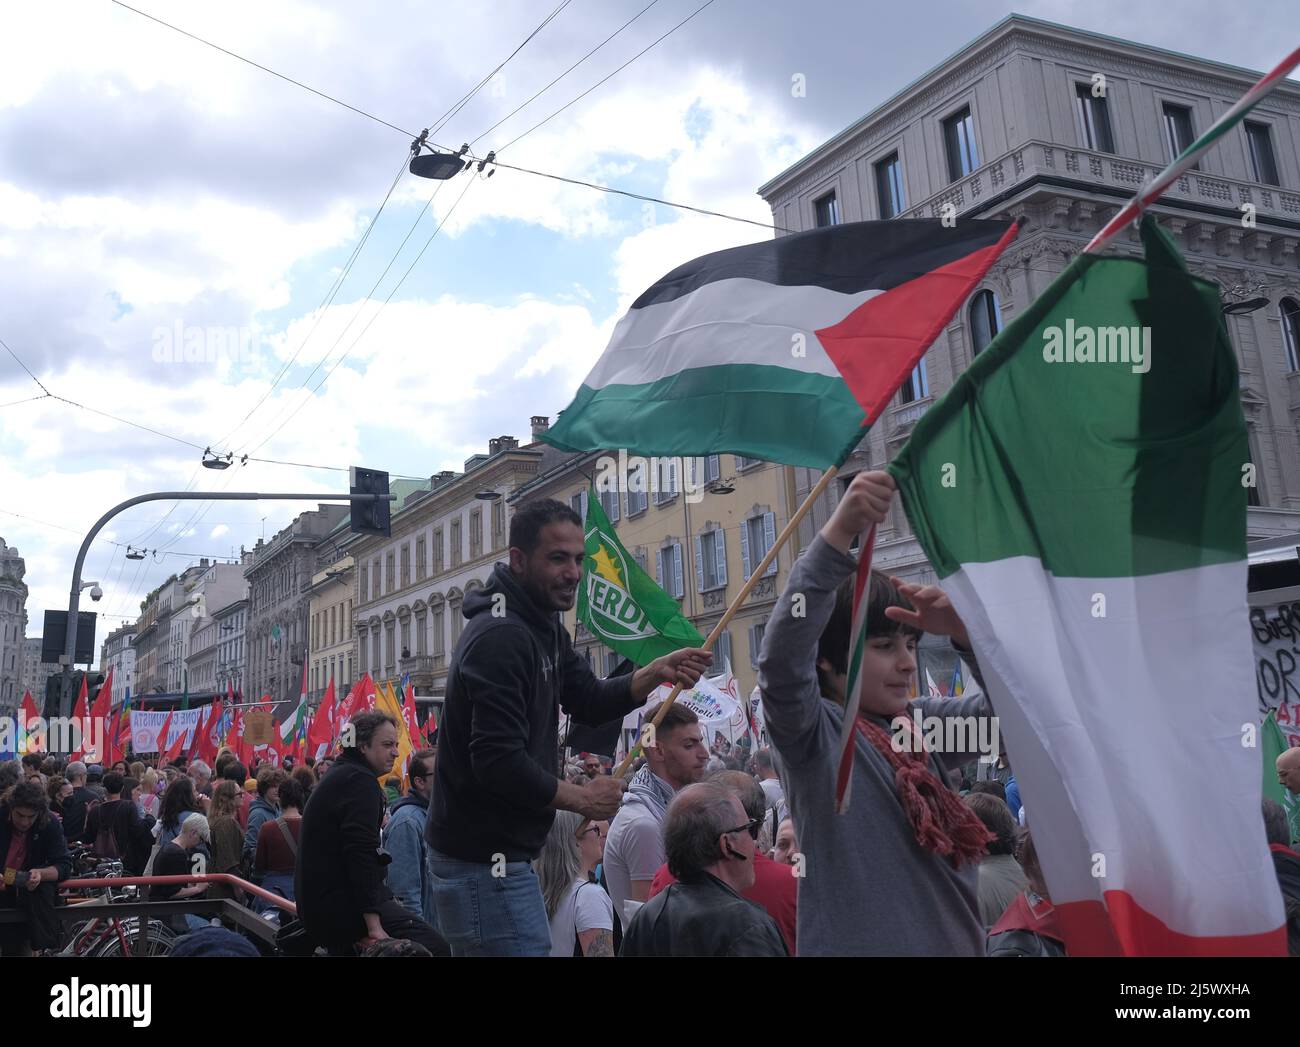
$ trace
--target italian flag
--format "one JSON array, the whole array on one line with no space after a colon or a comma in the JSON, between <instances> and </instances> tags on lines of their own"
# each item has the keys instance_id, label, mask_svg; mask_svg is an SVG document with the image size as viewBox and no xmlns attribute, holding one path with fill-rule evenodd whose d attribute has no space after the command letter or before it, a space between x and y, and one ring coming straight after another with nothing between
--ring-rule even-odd
<instances>
[{"instance_id":1,"label":"italian flag","mask_svg":"<svg viewBox=\"0 0 1300 1047\"><path fill-rule=\"evenodd\" d=\"M576 451L625 448L652 455L695 455L728 452L789 464L825 468L845 458L1017 231L1014 222L967 220L947 228L938 220L895 220L838 225L705 255L675 269L643 292L616 326L609 345L555 424L541 438L560 449Z\"/></svg>"},{"instance_id":2,"label":"italian flag","mask_svg":"<svg viewBox=\"0 0 1300 1047\"><path fill-rule=\"evenodd\" d=\"M1188 955L1285 954L1283 907L1260 817L1260 754L1254 739L1258 723L1246 599L1246 467L1250 461L1234 354L1225 331L1217 286L1189 275L1173 243L1148 216L1142 227L1144 259L1082 255L990 345L921 420L892 466L915 534L969 631L1018 781L1051 897L1071 954ZM1118 360L1122 331L1129 340L1129 361ZM1134 362L1133 344L1145 345L1145 362Z\"/></svg>"}]
</instances>

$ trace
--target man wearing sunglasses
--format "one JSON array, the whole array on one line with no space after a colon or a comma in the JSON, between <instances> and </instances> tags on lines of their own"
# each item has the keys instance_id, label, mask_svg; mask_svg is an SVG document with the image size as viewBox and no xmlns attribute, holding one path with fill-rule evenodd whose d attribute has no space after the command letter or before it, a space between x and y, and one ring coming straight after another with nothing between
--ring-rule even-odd
<instances>
[{"instance_id":1,"label":"man wearing sunglasses","mask_svg":"<svg viewBox=\"0 0 1300 1047\"><path fill-rule=\"evenodd\" d=\"M624 937L620 956L785 956L790 955L775 921L760 907L740 895L755 883L754 862L761 819L750 818L735 793L714 781L687 786L670 803L664 825L664 839L669 869L678 880L639 908Z\"/></svg>"},{"instance_id":2,"label":"man wearing sunglasses","mask_svg":"<svg viewBox=\"0 0 1300 1047\"><path fill-rule=\"evenodd\" d=\"M436 753L434 749L423 749L412 754L409 767L409 786L407 795L395 802L390 809L390 817L383 834L383 847L393 858L386 871L386 881L396 900L412 913L436 928L437 924L432 892L432 881L427 866L427 846L425 835Z\"/></svg>"}]
</instances>

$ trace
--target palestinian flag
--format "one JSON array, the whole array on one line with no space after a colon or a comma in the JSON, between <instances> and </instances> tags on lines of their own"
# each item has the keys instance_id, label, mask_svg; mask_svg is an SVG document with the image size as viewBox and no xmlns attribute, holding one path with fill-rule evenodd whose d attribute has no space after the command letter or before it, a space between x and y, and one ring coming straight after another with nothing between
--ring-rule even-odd
<instances>
[{"instance_id":1,"label":"palestinian flag","mask_svg":"<svg viewBox=\"0 0 1300 1047\"><path fill-rule=\"evenodd\" d=\"M622 448L653 455L695 455L728 452L795 465L827 468L846 457L1016 232L1011 222L965 220L948 229L938 220L895 220L839 225L709 254L678 267L644 291L617 325L608 346L566 410L541 438L561 449L576 451Z\"/></svg>"},{"instance_id":2,"label":"palestinian flag","mask_svg":"<svg viewBox=\"0 0 1300 1047\"><path fill-rule=\"evenodd\" d=\"M1006 328L919 422L892 465L912 528L970 634L1015 772L1051 896L1070 954L1187 955L1285 954L1284 913L1261 821L1259 750L1243 745L1243 726L1258 723L1247 604L1246 507L1243 466L1251 462L1234 354L1222 318L1218 286L1190 276L1171 239L1148 217L1142 227L1143 259L1081 254L1037 300ZM1188 861L1188 840L1212 841Z\"/></svg>"}]
</instances>

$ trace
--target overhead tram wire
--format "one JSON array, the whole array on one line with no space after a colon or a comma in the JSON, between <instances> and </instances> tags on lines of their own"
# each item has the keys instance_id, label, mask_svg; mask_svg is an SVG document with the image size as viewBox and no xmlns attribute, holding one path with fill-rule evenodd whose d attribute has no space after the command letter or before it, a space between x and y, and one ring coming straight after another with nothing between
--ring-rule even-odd
<instances>
[{"instance_id":1,"label":"overhead tram wire","mask_svg":"<svg viewBox=\"0 0 1300 1047\"><path fill-rule=\"evenodd\" d=\"M486 130L470 140L470 146L489 134L534 101L607 44L658 3L660 0L652 0L646 6L560 74Z\"/></svg>"},{"instance_id":2,"label":"overhead tram wire","mask_svg":"<svg viewBox=\"0 0 1300 1047\"><path fill-rule=\"evenodd\" d=\"M217 442L218 447L226 446L234 435L270 395L299 356L318 328L325 310L333 301L375 225L407 167L408 159L404 157L393 182L361 239L354 249L343 271L318 309L316 318L310 330L291 359L283 366L272 384L253 407L237 425ZM435 133L469 101L487 83L572 1L564 0L512 52L436 121L430 133ZM321 360L328 358L328 351Z\"/></svg>"},{"instance_id":3,"label":"overhead tram wire","mask_svg":"<svg viewBox=\"0 0 1300 1047\"><path fill-rule=\"evenodd\" d=\"M9 345L0 338L0 344L19 365L22 369L42 391L47 396L53 395Z\"/></svg>"},{"instance_id":4,"label":"overhead tram wire","mask_svg":"<svg viewBox=\"0 0 1300 1047\"><path fill-rule=\"evenodd\" d=\"M571 0L563 0L513 51L473 88L459 100L430 127L429 134L435 134L469 102L475 94L494 77L535 37L557 16L568 6Z\"/></svg>"},{"instance_id":5,"label":"overhead tram wire","mask_svg":"<svg viewBox=\"0 0 1300 1047\"><path fill-rule=\"evenodd\" d=\"M712 4L716 0L705 0L702 4L685 18L673 26L628 60L564 105L539 122L509 141L500 148L495 151L499 154L521 140L560 114L633 63L669 36L696 17Z\"/></svg>"},{"instance_id":6,"label":"overhead tram wire","mask_svg":"<svg viewBox=\"0 0 1300 1047\"><path fill-rule=\"evenodd\" d=\"M303 350L314 335L326 311L332 304L374 229L388 202L406 170L410 158L404 155L386 195L355 246L343 269L317 308L315 319L311 328L289 360L283 365L273 382L243 418L224 436L213 445L221 448L226 446L234 435L252 416L269 397L299 357Z\"/></svg>"},{"instance_id":7,"label":"overhead tram wire","mask_svg":"<svg viewBox=\"0 0 1300 1047\"><path fill-rule=\"evenodd\" d=\"M404 283L422 257L456 209L476 180L471 179L410 264L406 271L390 291L378 310L371 316L367 323L348 348L331 367L311 392L313 397L343 362L365 335L371 326ZM283 429L311 398L301 402L295 410L274 430L265 437L253 450L257 450Z\"/></svg>"},{"instance_id":8,"label":"overhead tram wire","mask_svg":"<svg viewBox=\"0 0 1300 1047\"><path fill-rule=\"evenodd\" d=\"M721 212L658 198L517 165L502 163L492 160L493 165L531 175L542 177L672 208L756 226L764 229L790 233L798 231ZM118 0L112 2L217 50L337 104L350 111L396 131L409 140L419 139L419 133L403 128L384 119L250 60L211 42L138 10ZM429 142L438 149L449 152L456 152L453 148ZM477 162L486 158L475 155L470 151L465 156Z\"/></svg>"}]
</instances>

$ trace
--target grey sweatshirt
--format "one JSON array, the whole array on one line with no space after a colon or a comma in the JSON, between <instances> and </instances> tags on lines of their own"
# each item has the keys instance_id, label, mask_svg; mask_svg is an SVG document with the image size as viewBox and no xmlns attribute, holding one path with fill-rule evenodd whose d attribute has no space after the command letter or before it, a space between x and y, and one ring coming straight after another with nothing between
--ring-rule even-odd
<instances>
[{"instance_id":1,"label":"grey sweatshirt","mask_svg":"<svg viewBox=\"0 0 1300 1047\"><path fill-rule=\"evenodd\" d=\"M833 609L835 588L857 568L854 559L835 550L819 535L794 565L788 583L767 624L760 653L759 680L768 732L776 749L801 852L805 857L805 876L798 881L797 942L799 956L862 955L985 955L985 933L978 909L978 865L972 861L955 870L950 861L921 848L895 791L893 770L886 758L856 733L850 808L843 816L834 812L834 761L842 720L841 708L820 696L815 666L818 641ZM993 713L984 695L968 698L920 698L911 703L924 716L987 716ZM969 762L976 753L948 753L930 757L930 768L944 781L947 768ZM791 615L792 594L804 594L806 616Z\"/></svg>"}]
</instances>

